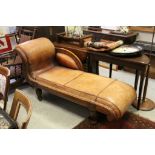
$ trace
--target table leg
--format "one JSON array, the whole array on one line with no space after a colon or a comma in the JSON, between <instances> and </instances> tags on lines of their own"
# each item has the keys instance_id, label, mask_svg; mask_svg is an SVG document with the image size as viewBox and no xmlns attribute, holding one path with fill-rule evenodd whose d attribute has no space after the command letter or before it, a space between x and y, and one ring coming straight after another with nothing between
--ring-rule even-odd
<instances>
[{"instance_id":1,"label":"table leg","mask_svg":"<svg viewBox=\"0 0 155 155\"><path fill-rule=\"evenodd\" d=\"M110 63L110 67L109 74L109 78L113 77L112 76L112 65L114 65Z\"/></svg>"},{"instance_id":2,"label":"table leg","mask_svg":"<svg viewBox=\"0 0 155 155\"><path fill-rule=\"evenodd\" d=\"M139 78L139 72L140 71L136 70L135 80L134 87L136 91L137 89Z\"/></svg>"},{"instance_id":3,"label":"table leg","mask_svg":"<svg viewBox=\"0 0 155 155\"><path fill-rule=\"evenodd\" d=\"M88 72L90 72L91 74L92 70L92 66L91 63L92 65L91 60L91 55L88 54Z\"/></svg>"},{"instance_id":4,"label":"table leg","mask_svg":"<svg viewBox=\"0 0 155 155\"><path fill-rule=\"evenodd\" d=\"M99 74L99 61L96 60L92 57L94 56L88 55L88 72L92 73Z\"/></svg>"},{"instance_id":5,"label":"table leg","mask_svg":"<svg viewBox=\"0 0 155 155\"><path fill-rule=\"evenodd\" d=\"M144 78L145 74L144 71L141 71L141 76L139 88L139 92L137 106L138 111L139 110L141 102L141 98L143 89Z\"/></svg>"},{"instance_id":6,"label":"table leg","mask_svg":"<svg viewBox=\"0 0 155 155\"><path fill-rule=\"evenodd\" d=\"M146 95L148 84L148 77L149 75L150 63L147 68L145 80L144 89L143 96L142 103L145 101Z\"/></svg>"},{"instance_id":7,"label":"table leg","mask_svg":"<svg viewBox=\"0 0 155 155\"><path fill-rule=\"evenodd\" d=\"M99 65L98 67L99 62L95 60L91 60L93 61L90 61L91 65L90 64L91 68L90 72L98 75L99 73Z\"/></svg>"},{"instance_id":8,"label":"table leg","mask_svg":"<svg viewBox=\"0 0 155 155\"><path fill-rule=\"evenodd\" d=\"M96 68L95 72L98 76L99 74L99 61L96 61L95 64L95 68Z\"/></svg>"}]
</instances>

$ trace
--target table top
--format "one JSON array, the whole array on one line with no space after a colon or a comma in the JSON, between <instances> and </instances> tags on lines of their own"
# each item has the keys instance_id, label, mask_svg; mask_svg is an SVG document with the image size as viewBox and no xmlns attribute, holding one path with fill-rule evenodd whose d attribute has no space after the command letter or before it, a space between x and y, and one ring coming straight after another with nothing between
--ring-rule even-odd
<instances>
[{"instance_id":1,"label":"table top","mask_svg":"<svg viewBox=\"0 0 155 155\"><path fill-rule=\"evenodd\" d=\"M5 111L0 108L0 129L17 129L18 128L17 123L13 120L11 118Z\"/></svg>"},{"instance_id":2,"label":"table top","mask_svg":"<svg viewBox=\"0 0 155 155\"><path fill-rule=\"evenodd\" d=\"M141 56L127 57L122 57L110 55L108 52L101 52L103 53L99 52L94 52L90 51L88 52L94 56L97 55L95 56L100 56L101 58L104 57L112 60L123 61L131 63L140 64L144 65L148 65L150 62L150 60L148 56L144 54L140 55Z\"/></svg>"},{"instance_id":3,"label":"table top","mask_svg":"<svg viewBox=\"0 0 155 155\"><path fill-rule=\"evenodd\" d=\"M112 30L109 30L103 29L100 31L91 30L87 29L84 29L84 31L93 33L102 34L107 34L113 36L117 36L127 38L134 36L137 36L139 34L137 32L133 32L126 34L122 34L112 33Z\"/></svg>"}]
</instances>

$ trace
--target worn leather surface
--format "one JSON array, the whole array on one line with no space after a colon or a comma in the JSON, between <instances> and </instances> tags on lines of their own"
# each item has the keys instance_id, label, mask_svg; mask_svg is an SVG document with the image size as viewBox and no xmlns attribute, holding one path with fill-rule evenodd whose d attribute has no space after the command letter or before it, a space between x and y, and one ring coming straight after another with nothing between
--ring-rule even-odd
<instances>
[{"instance_id":1,"label":"worn leather surface","mask_svg":"<svg viewBox=\"0 0 155 155\"><path fill-rule=\"evenodd\" d=\"M104 78L106 77L97 76L94 74L82 72L84 73L82 74L76 78L65 85L67 89L66 91L71 92L72 92L78 96L85 97L90 100L94 100L95 101L98 94L110 84L113 80L114 79Z\"/></svg>"},{"instance_id":2,"label":"worn leather surface","mask_svg":"<svg viewBox=\"0 0 155 155\"><path fill-rule=\"evenodd\" d=\"M56 51L57 51L56 54L56 61L61 65L65 67L77 70L83 70L83 66L80 60L75 54L68 50L63 48L57 48Z\"/></svg>"},{"instance_id":3,"label":"worn leather surface","mask_svg":"<svg viewBox=\"0 0 155 155\"><path fill-rule=\"evenodd\" d=\"M33 85L51 92L57 95L65 98L82 105L86 105L87 107L101 112L106 114L109 120L118 119L124 114L128 107L136 98L136 93L134 88L125 83L109 78L104 77L78 70L73 70L73 69L61 66L57 63L55 55L55 49L53 45L49 40L44 38L40 38L17 46L16 49L24 61L26 70L25 69L28 82ZM70 63L71 60L65 59L68 63Z\"/></svg>"},{"instance_id":4,"label":"worn leather surface","mask_svg":"<svg viewBox=\"0 0 155 155\"><path fill-rule=\"evenodd\" d=\"M65 67L71 68L72 69L76 69L77 71L78 67L73 59L72 59L68 56L62 53L57 53L56 56L56 58L59 64Z\"/></svg>"},{"instance_id":5,"label":"worn leather surface","mask_svg":"<svg viewBox=\"0 0 155 155\"><path fill-rule=\"evenodd\" d=\"M69 82L76 78L81 74L82 74L82 71L69 69L64 67L59 66L55 66L55 67L47 71L40 74L36 77L36 80L38 80L46 82L49 84L55 83L59 84L64 85Z\"/></svg>"},{"instance_id":6,"label":"worn leather surface","mask_svg":"<svg viewBox=\"0 0 155 155\"><path fill-rule=\"evenodd\" d=\"M48 39L44 38L38 38L40 39L28 41L23 43L16 46L16 49L19 50L23 51L25 55L25 57L29 66L29 70L31 74L34 71L36 71L46 67L52 64L52 59L54 59L55 55L55 49L52 43Z\"/></svg>"}]
</instances>

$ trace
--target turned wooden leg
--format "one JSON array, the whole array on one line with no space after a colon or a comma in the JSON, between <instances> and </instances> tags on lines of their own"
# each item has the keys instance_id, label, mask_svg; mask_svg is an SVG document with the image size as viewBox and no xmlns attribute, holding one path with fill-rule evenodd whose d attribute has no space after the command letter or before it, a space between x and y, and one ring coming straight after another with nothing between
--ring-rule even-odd
<instances>
[{"instance_id":1,"label":"turned wooden leg","mask_svg":"<svg viewBox=\"0 0 155 155\"><path fill-rule=\"evenodd\" d=\"M89 116L91 120L96 120L97 118L97 112L95 111L89 110Z\"/></svg>"},{"instance_id":2,"label":"turned wooden leg","mask_svg":"<svg viewBox=\"0 0 155 155\"><path fill-rule=\"evenodd\" d=\"M96 107L94 105L90 105L89 108L89 119L91 120L91 124L96 124L97 122L97 114Z\"/></svg>"},{"instance_id":3,"label":"turned wooden leg","mask_svg":"<svg viewBox=\"0 0 155 155\"><path fill-rule=\"evenodd\" d=\"M42 101L42 90L40 88L36 88L36 93L39 101Z\"/></svg>"}]
</instances>

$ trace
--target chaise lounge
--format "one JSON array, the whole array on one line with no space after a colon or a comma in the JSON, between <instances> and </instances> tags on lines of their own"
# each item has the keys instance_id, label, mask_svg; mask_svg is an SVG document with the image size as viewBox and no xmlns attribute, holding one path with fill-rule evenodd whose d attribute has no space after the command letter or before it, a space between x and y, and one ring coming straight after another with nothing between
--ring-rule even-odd
<instances>
[{"instance_id":1,"label":"chaise lounge","mask_svg":"<svg viewBox=\"0 0 155 155\"><path fill-rule=\"evenodd\" d=\"M36 92L40 101L42 98L42 89L50 92L53 94L71 101L77 103L86 107L91 111L97 111L105 114L109 121L121 118L127 110L129 105L133 103L136 98L136 93L133 87L123 82L114 79L108 78L90 73L84 72L83 69L82 64L78 57L70 51L62 48L55 48L52 42L46 38L39 38L17 45L15 49L17 53L22 57L23 65L24 75L28 83L36 88Z\"/></svg>"}]
</instances>

